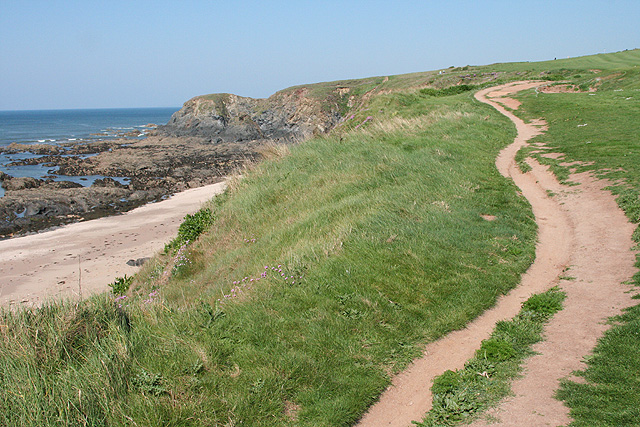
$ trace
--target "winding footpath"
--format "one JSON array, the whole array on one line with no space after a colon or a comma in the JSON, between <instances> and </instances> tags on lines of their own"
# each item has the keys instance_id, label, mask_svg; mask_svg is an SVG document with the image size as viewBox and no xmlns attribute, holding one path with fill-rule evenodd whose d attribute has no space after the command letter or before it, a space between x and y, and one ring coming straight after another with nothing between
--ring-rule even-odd
<instances>
[{"instance_id":1,"label":"winding footpath","mask_svg":"<svg viewBox=\"0 0 640 427\"><path fill-rule=\"evenodd\" d=\"M613 196L603 189L607 183L593 178L588 174L574 174L571 179L580 185L568 187L561 185L547 169L535 161L529 161L532 171L525 174L520 171L515 162L515 154L532 137L544 131L546 124L542 120L525 123L509 111L517 109L520 103L507 95L539 86L541 82L516 82L479 91L475 96L481 102L489 104L512 121L518 130L516 140L499 154L495 164L502 175L511 178L531 204L539 230L535 262L522 277L520 285L498 301L494 308L488 310L462 330L455 331L425 347L423 357L417 360L405 371L393 379L392 384L357 425L363 427L385 426L406 427L413 421L419 421L431 407L432 396L430 390L433 378L448 370L461 369L483 340L489 337L497 321L509 319L517 314L523 301L558 284L567 294L563 310L556 314L545 330L545 340L533 348L539 354L526 360L524 376L513 384L514 396L507 399L488 414L493 418L490 425L478 420L473 426L556 426L570 423L569 409L553 397L561 379L570 377L572 371L583 369L582 358L592 350L597 340L607 328L606 319L632 304L630 287L621 284L635 274L632 234L634 229L616 204ZM546 156L560 156L553 153L545 153ZM539 145L540 151L546 151L546 147Z\"/></svg>"}]
</instances>

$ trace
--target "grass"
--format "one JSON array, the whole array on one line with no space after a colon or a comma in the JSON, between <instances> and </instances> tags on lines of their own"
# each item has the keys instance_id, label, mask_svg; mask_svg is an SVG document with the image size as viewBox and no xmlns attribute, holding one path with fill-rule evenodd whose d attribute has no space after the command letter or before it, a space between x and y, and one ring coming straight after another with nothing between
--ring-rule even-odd
<instances>
[{"instance_id":1,"label":"grass","mask_svg":"<svg viewBox=\"0 0 640 427\"><path fill-rule=\"evenodd\" d=\"M50 370L36 357L41 333L22 333L23 314L5 312L0 366L3 390L0 406L6 424L43 425L80 425L90 419L93 425L201 425L330 426L351 425L389 383L390 377L420 354L421 345L465 324L494 303L496 297L512 288L532 260L536 229L527 202L517 194L513 185L498 174L493 164L497 152L513 139L514 131L505 119L467 93L437 98L419 94L384 94L372 100L368 114L373 118L357 128L349 122L331 137L314 139L292 147L288 155L267 160L246 171L211 208L212 226L180 254L188 263L169 253L149 261L125 298L115 302L104 297L79 304L78 309L104 312L98 331L79 346L76 356ZM50 329L62 337L75 321L75 305L56 303L46 310L33 312L42 319L31 330ZM68 322L46 315L48 309L69 317ZM19 368L8 360L22 350ZM496 221L485 221L480 214L496 215ZM126 328L119 319L118 312L126 314ZM46 351L60 354L59 349L46 347ZM104 395L97 391L111 383Z\"/></svg>"},{"instance_id":2,"label":"grass","mask_svg":"<svg viewBox=\"0 0 640 427\"><path fill-rule=\"evenodd\" d=\"M571 415L574 420L570 426L637 426L640 419L640 399L638 391L640 387L640 332L640 305L636 305L615 319L613 328L607 331L587 360L588 369L577 373L585 382L564 381L557 395L571 408Z\"/></svg>"},{"instance_id":3,"label":"grass","mask_svg":"<svg viewBox=\"0 0 640 427\"><path fill-rule=\"evenodd\" d=\"M244 171L201 217L197 215L186 222L183 235L193 229L200 237L179 242L144 265L125 297L102 295L79 302L50 302L39 309L3 310L0 315L0 425L277 426L351 426L389 383L390 377L419 355L423 345L467 323L515 285L533 259L536 227L528 204L494 168L495 155L516 135L509 121L489 107L474 100L470 91L434 96L419 91L425 87L440 91L456 84L481 85L539 76L540 69L522 70L516 65L510 68L468 67L343 83L333 82L309 88L322 99L345 85L363 95L333 134L284 149L272 148L268 159ZM495 215L496 221L485 221L481 215Z\"/></svg>"},{"instance_id":4,"label":"grass","mask_svg":"<svg viewBox=\"0 0 640 427\"><path fill-rule=\"evenodd\" d=\"M546 292L534 295L523 303L521 311L511 320L498 322L490 338L483 341L473 358L466 362L464 368L457 371L447 371L435 379L432 387L433 399L432 409L427 413L422 422L416 424L423 427L460 425L477 418L483 411L492 406L511 393L510 382L521 374L523 361L534 353L531 348L533 344L542 340L544 326L553 315L561 309L565 294L556 287Z\"/></svg>"}]
</instances>

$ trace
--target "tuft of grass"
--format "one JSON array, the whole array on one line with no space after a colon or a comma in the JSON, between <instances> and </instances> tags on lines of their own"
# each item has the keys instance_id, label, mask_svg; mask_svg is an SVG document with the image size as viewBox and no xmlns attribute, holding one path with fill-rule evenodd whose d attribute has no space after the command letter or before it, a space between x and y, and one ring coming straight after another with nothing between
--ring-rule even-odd
<instances>
[{"instance_id":1,"label":"tuft of grass","mask_svg":"<svg viewBox=\"0 0 640 427\"><path fill-rule=\"evenodd\" d=\"M529 145L521 147L516 154L515 159L516 163L518 167L522 173L526 173L532 170L531 166L525 160L530 156L531 148Z\"/></svg>"},{"instance_id":2,"label":"tuft of grass","mask_svg":"<svg viewBox=\"0 0 640 427\"><path fill-rule=\"evenodd\" d=\"M465 367L458 371L448 371L435 378L431 389L433 394L433 407L426 415L422 422L413 424L425 427L459 425L477 418L482 412L494 405L510 393L510 384L521 372L524 360L534 354L531 349L532 345L542 340L544 325L555 313L562 309L562 303L566 294L557 288L553 288L546 292L534 295L523 303L521 311L512 320L498 322L490 338L483 341L473 358L465 363Z\"/></svg>"}]
</instances>

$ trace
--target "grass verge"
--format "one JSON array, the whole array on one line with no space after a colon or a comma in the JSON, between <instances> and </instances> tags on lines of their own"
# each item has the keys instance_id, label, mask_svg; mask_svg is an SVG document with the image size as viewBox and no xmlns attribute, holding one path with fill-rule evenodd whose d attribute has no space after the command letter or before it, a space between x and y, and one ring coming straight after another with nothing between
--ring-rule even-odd
<instances>
[{"instance_id":1,"label":"grass verge","mask_svg":"<svg viewBox=\"0 0 640 427\"><path fill-rule=\"evenodd\" d=\"M561 309L565 294L556 287L546 292L534 295L524 302L518 315L511 320L498 322L490 338L483 341L475 356L465 364L464 368L457 371L447 371L435 379L432 388L433 396L433 406L422 421L414 424L422 427L459 425L473 420L482 412L494 405L511 392L510 382L518 376L522 369L522 364L526 358L534 354L531 348L533 344L542 340L544 326L553 315Z\"/></svg>"}]
</instances>

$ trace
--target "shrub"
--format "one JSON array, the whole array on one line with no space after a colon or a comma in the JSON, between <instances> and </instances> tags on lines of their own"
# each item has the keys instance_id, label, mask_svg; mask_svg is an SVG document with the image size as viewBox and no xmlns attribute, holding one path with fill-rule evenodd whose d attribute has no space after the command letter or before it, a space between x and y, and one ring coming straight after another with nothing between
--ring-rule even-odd
<instances>
[{"instance_id":1,"label":"shrub","mask_svg":"<svg viewBox=\"0 0 640 427\"><path fill-rule=\"evenodd\" d=\"M211 209L207 207L201 209L194 214L187 214L179 227L177 237L165 246L165 253L173 251L189 242L193 242L196 238L206 230L213 224L215 217Z\"/></svg>"},{"instance_id":2,"label":"shrub","mask_svg":"<svg viewBox=\"0 0 640 427\"><path fill-rule=\"evenodd\" d=\"M111 293L117 296L124 295L130 287L133 281L133 276L127 276L125 273L124 277L119 277L114 280L114 282L107 285L112 288Z\"/></svg>"},{"instance_id":3,"label":"shrub","mask_svg":"<svg viewBox=\"0 0 640 427\"><path fill-rule=\"evenodd\" d=\"M457 85L441 89L425 88L419 91L423 95L436 97L440 97L456 95L462 93L473 90L478 87L474 85Z\"/></svg>"}]
</instances>

